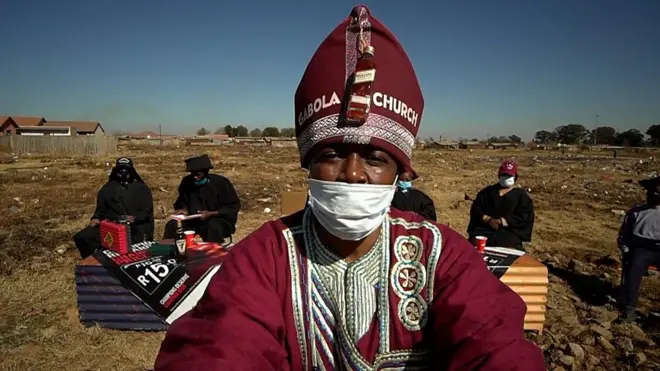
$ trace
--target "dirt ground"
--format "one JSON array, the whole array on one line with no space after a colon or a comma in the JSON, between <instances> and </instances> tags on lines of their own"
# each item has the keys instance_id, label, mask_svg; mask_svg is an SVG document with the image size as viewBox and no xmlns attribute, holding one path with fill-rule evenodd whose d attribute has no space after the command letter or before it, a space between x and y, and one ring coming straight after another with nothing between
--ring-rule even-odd
<instances>
[{"instance_id":1,"label":"dirt ground","mask_svg":"<svg viewBox=\"0 0 660 371\"><path fill-rule=\"evenodd\" d=\"M533 239L527 250L550 268L550 286L546 327L542 335L529 335L545 352L548 369L553 370L656 370L660 368L660 355L654 343L660 342L660 281L654 273L644 279L639 320L636 325L616 325L613 302L620 277L620 261L615 239L623 211L643 200L643 193L635 181L654 175L660 166L646 157L619 157L570 154L563 156L555 152L527 152L419 150L414 154L414 163L422 177L415 184L434 199L440 221L465 234L470 203L464 195L474 196L480 188L495 181L498 164L503 158L514 156L520 164L520 185L528 190L534 201L537 216ZM115 158L68 158L30 157L0 167L0 370L144 370L152 366L164 334L113 331L80 326L75 311L74 270L78 254L71 241L73 234L86 225L94 208L96 192L106 180ZM205 151L211 155L216 165L215 171L226 176L234 183L243 204L236 237L240 239L266 221L278 217L280 191L304 189L306 173L299 168L295 148L243 147L120 148L120 154L132 157L140 174L153 190L156 216L156 234L160 236L183 173L183 159Z\"/></svg>"}]
</instances>

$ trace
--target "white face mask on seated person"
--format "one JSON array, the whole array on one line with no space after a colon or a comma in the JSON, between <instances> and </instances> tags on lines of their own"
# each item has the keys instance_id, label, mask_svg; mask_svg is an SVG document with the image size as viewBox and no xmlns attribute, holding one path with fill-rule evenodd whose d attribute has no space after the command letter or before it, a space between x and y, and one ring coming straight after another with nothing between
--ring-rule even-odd
<instances>
[{"instance_id":1,"label":"white face mask on seated person","mask_svg":"<svg viewBox=\"0 0 660 371\"><path fill-rule=\"evenodd\" d=\"M341 240L352 241L357 241L366 237L380 226L388 212L396 190L397 178L391 185L364 184L358 183L349 183L334 181L323 181L309 178L308 204L317 220L327 231Z\"/></svg>"},{"instance_id":2,"label":"white face mask on seated person","mask_svg":"<svg viewBox=\"0 0 660 371\"><path fill-rule=\"evenodd\" d=\"M508 188L512 187L515 183L515 176L505 175L500 175L499 178L499 183L502 187L507 188Z\"/></svg>"}]
</instances>

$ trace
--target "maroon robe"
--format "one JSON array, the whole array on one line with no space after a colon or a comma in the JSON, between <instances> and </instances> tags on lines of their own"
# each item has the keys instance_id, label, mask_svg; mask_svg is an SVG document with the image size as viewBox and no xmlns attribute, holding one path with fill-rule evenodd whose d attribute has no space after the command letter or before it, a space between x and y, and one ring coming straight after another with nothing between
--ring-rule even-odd
<instances>
[{"instance_id":1,"label":"maroon robe","mask_svg":"<svg viewBox=\"0 0 660 371\"><path fill-rule=\"evenodd\" d=\"M173 323L162 344L155 366L155 370L329 370L333 369L374 370L545 370L542 351L523 337L523 323L526 307L522 299L489 271L482 257L466 239L446 226L427 221L414 213L392 210L384 222L383 252L368 259L379 259L380 271L376 276L379 281L373 288L378 301L378 307L362 335L354 342L354 314L362 300L347 294L346 316L337 315L336 297L319 274L321 268L310 246L314 245L312 213L307 209L290 216L266 223L235 246L210 284L205 295L194 309Z\"/></svg>"}]
</instances>

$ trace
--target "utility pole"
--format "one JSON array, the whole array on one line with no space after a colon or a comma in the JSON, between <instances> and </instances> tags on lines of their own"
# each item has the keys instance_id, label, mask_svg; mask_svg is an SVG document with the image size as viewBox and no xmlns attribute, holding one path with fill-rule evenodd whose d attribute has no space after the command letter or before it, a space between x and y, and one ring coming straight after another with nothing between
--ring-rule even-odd
<instances>
[{"instance_id":1,"label":"utility pole","mask_svg":"<svg viewBox=\"0 0 660 371\"><path fill-rule=\"evenodd\" d=\"M161 146L163 145L162 132L162 126L163 125L159 124L159 141Z\"/></svg>"}]
</instances>

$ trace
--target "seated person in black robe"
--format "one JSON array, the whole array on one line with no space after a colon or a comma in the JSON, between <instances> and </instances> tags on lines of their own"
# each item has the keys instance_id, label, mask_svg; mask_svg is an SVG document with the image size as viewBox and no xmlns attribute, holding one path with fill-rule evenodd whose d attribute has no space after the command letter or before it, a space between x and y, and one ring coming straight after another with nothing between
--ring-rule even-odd
<instances>
[{"instance_id":1,"label":"seated person in black robe","mask_svg":"<svg viewBox=\"0 0 660 371\"><path fill-rule=\"evenodd\" d=\"M154 226L153 201L152 192L135 170L132 160L121 156L116 162L116 166L112 169L108 182L98 191L96 209L88 225L74 236L74 242L83 259L92 254L101 247L99 223L104 220L118 222L123 219L130 223L131 237L131 243L153 240Z\"/></svg>"},{"instance_id":2,"label":"seated person in black robe","mask_svg":"<svg viewBox=\"0 0 660 371\"><path fill-rule=\"evenodd\" d=\"M412 211L429 220L437 221L435 205L432 199L422 191L412 187L413 174L404 171L399 177L395 194L391 204L392 207L403 211Z\"/></svg>"},{"instance_id":3,"label":"seated person in black robe","mask_svg":"<svg viewBox=\"0 0 660 371\"><path fill-rule=\"evenodd\" d=\"M470 219L467 231L470 239L474 242L475 237L480 236L488 238L486 246L513 248L523 250L523 242L531 241L535 215L532 199L523 189L514 186L518 178L517 164L509 161L504 161L498 171L499 180L498 184L487 186L478 193L472 205L470 213Z\"/></svg>"},{"instance_id":4,"label":"seated person in black robe","mask_svg":"<svg viewBox=\"0 0 660 371\"><path fill-rule=\"evenodd\" d=\"M187 172L191 173L183 178L178 189L179 195L174 204L175 214L192 215L201 213L201 218L185 220L183 224L185 230L193 230L206 242L222 243L234 233L239 211L241 206L239 197L230 180L220 175L208 173L213 166L207 154L185 160ZM171 220L165 225L164 239L174 239L176 234L176 220Z\"/></svg>"}]
</instances>

